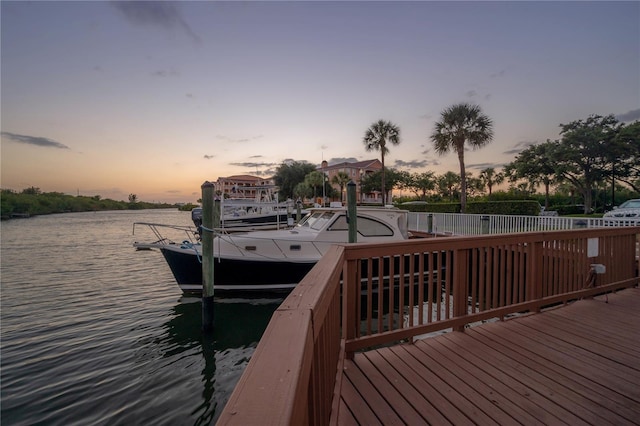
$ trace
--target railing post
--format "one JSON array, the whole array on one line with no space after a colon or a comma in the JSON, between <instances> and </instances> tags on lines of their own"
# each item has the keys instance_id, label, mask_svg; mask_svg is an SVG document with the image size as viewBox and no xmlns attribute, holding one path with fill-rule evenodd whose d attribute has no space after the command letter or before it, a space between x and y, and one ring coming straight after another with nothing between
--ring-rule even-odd
<instances>
[{"instance_id":1,"label":"railing post","mask_svg":"<svg viewBox=\"0 0 640 426\"><path fill-rule=\"evenodd\" d=\"M543 241L532 242L528 253L527 266L527 277L526 281L527 285L526 295L529 302L538 300L542 297L543 291L542 289L543 285ZM536 312L540 312L540 306L539 303L536 307Z\"/></svg>"},{"instance_id":2,"label":"railing post","mask_svg":"<svg viewBox=\"0 0 640 426\"><path fill-rule=\"evenodd\" d=\"M342 335L346 342L357 337L357 317L356 313L359 282L357 271L357 260L349 260L344 263L343 270L343 276L342 293L343 297L342 310ZM352 360L354 355L353 351L346 351L346 358Z\"/></svg>"},{"instance_id":3,"label":"railing post","mask_svg":"<svg viewBox=\"0 0 640 426\"><path fill-rule=\"evenodd\" d=\"M467 302L469 274L469 249L457 249L454 253L454 264L453 289L453 313L454 317L467 316ZM454 328L454 331L464 331L464 325L462 325Z\"/></svg>"}]
</instances>

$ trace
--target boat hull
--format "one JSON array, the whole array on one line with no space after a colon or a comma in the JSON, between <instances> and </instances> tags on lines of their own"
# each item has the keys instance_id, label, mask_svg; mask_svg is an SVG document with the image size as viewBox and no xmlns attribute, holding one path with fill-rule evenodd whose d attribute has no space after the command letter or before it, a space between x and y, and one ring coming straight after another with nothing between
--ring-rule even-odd
<instances>
[{"instance_id":1,"label":"boat hull","mask_svg":"<svg viewBox=\"0 0 640 426\"><path fill-rule=\"evenodd\" d=\"M237 291L284 291L292 289L312 268L316 262L266 261L244 259L240 260L214 257L214 291L230 292ZM200 257L192 250L182 250L178 251L165 248L160 248L162 253L182 291L188 293L202 293L202 267Z\"/></svg>"}]
</instances>

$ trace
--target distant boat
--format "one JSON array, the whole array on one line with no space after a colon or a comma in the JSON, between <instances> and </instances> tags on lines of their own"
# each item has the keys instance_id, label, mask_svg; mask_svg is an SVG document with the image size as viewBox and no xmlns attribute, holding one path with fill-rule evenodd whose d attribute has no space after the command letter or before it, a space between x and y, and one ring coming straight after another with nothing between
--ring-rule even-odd
<instances>
[{"instance_id":1,"label":"distant boat","mask_svg":"<svg viewBox=\"0 0 640 426\"><path fill-rule=\"evenodd\" d=\"M214 291L284 291L294 288L334 243L348 243L348 231L347 208L314 208L295 226L289 229L216 234L214 241ZM181 244L162 237L162 228L166 225L152 224L148 224L158 240L152 243L133 243L136 248L158 249L163 255L182 291L186 293L202 293L202 246L198 238L193 238L193 228L186 228L192 232ZM390 242L407 240L409 236L407 225L408 211L394 208L357 208L358 242Z\"/></svg>"},{"instance_id":2,"label":"distant boat","mask_svg":"<svg viewBox=\"0 0 640 426\"><path fill-rule=\"evenodd\" d=\"M289 226L293 226L293 218L297 214L293 201L278 202L277 194L274 186L253 186L235 191L236 198L220 198L221 210L221 220L220 227L227 232L245 231L261 229L278 229ZM202 220L202 207L192 208L192 220L197 229L201 230ZM252 196L244 195L250 188Z\"/></svg>"}]
</instances>

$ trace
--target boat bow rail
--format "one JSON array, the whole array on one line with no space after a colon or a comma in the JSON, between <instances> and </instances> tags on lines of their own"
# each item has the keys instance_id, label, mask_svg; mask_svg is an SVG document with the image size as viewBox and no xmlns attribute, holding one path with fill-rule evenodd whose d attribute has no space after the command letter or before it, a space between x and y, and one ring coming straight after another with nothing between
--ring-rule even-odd
<instances>
[{"instance_id":1,"label":"boat bow rail","mask_svg":"<svg viewBox=\"0 0 640 426\"><path fill-rule=\"evenodd\" d=\"M141 226L145 226L151 231L155 238L155 241L151 242L142 242L134 241L133 246L138 249L144 249L159 248L163 246L174 245L179 244L175 241L179 241L182 245L186 242L192 245L199 243L199 236L198 232L194 227L190 226L171 225L146 222L135 222L133 225L133 235L135 235L136 229L136 225Z\"/></svg>"},{"instance_id":2,"label":"boat bow rail","mask_svg":"<svg viewBox=\"0 0 640 426\"><path fill-rule=\"evenodd\" d=\"M252 256L259 256L263 258L276 260L289 259L301 260L312 259L323 254L331 242L300 240L298 231L282 231L291 233L291 238L282 238L260 237L260 231L236 233L226 233L220 228L207 231L214 232L216 237L214 241L214 255L220 253L220 244L224 242L230 247L235 247L237 257ZM136 226L145 225L154 235L155 242L133 242L134 247L139 250L169 248L176 250L194 250L200 254L201 248L199 233L194 227L143 222L135 222L132 227L135 235Z\"/></svg>"}]
</instances>

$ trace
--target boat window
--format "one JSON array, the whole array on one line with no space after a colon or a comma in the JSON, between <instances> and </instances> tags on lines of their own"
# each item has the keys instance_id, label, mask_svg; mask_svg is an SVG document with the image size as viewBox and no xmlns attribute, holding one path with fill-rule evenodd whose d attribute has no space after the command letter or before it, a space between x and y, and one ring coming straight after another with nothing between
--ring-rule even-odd
<instances>
[{"instance_id":1,"label":"boat window","mask_svg":"<svg viewBox=\"0 0 640 426\"><path fill-rule=\"evenodd\" d=\"M394 235L393 230L387 225L379 221L366 217L358 216L357 219L358 234L369 237L376 236L390 236ZM338 231L343 231L348 230L348 225L346 215L340 215L329 228L329 230Z\"/></svg>"},{"instance_id":2,"label":"boat window","mask_svg":"<svg viewBox=\"0 0 640 426\"><path fill-rule=\"evenodd\" d=\"M299 226L310 227L311 229L318 230L323 229L329 221L335 214L332 212L315 212L305 217L306 218L298 224Z\"/></svg>"}]
</instances>

